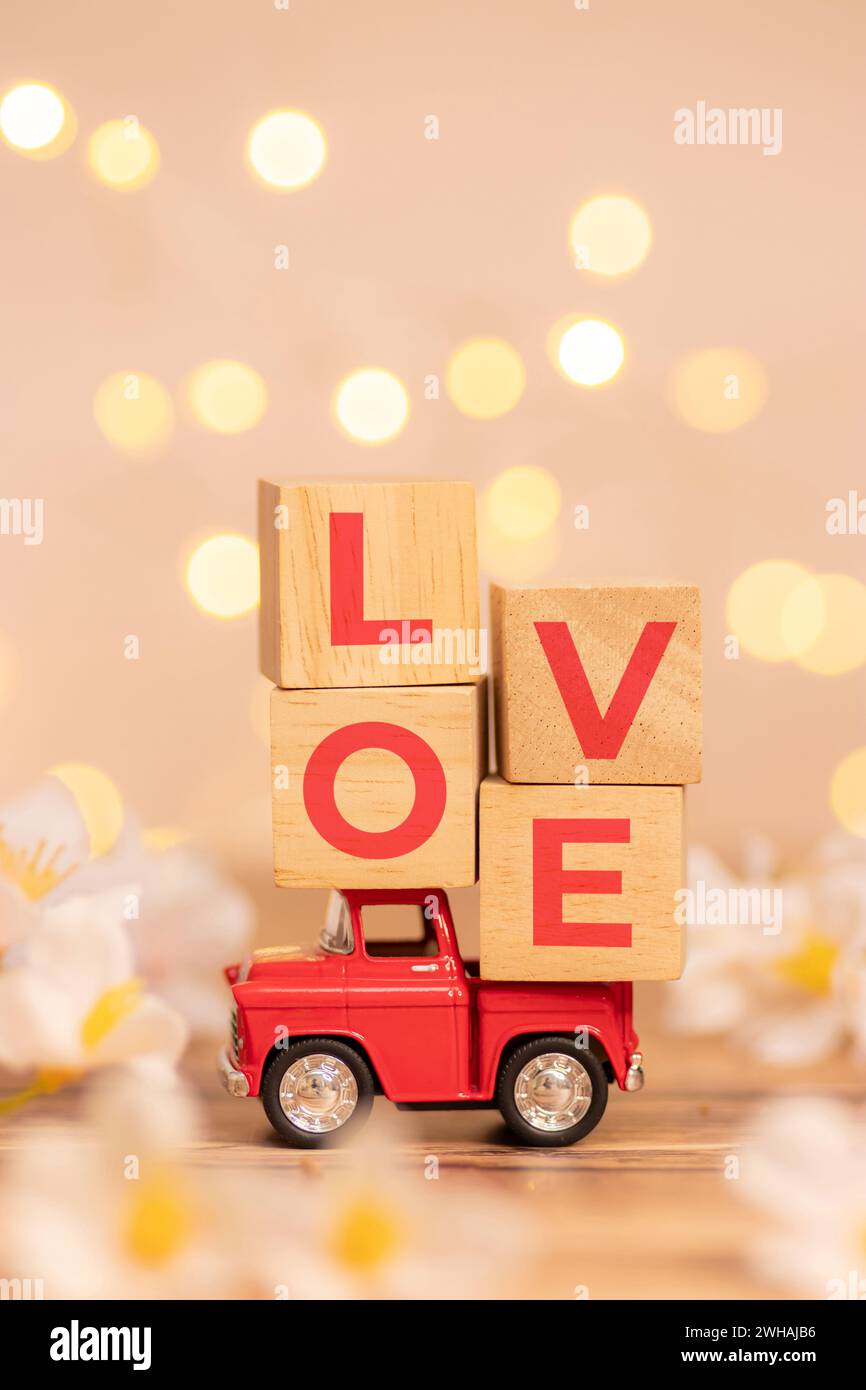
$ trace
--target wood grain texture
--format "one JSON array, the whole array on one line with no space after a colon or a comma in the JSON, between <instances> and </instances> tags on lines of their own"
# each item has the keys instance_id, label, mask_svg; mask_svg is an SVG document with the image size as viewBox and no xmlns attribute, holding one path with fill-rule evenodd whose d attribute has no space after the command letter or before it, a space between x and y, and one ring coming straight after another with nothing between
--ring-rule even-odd
<instances>
[{"instance_id":1,"label":"wood grain texture","mask_svg":"<svg viewBox=\"0 0 866 1390\"><path fill-rule=\"evenodd\" d=\"M508 588L491 585L491 628L498 770L507 780L521 783L574 784L577 768L589 783L678 785L700 781L702 725L700 596L696 586L675 584L631 585L572 585L552 587ZM589 757L578 738L536 627L537 622L566 624L601 715L605 716L646 623L677 623L619 752L614 757Z\"/></svg>"},{"instance_id":2,"label":"wood grain texture","mask_svg":"<svg viewBox=\"0 0 866 1390\"><path fill-rule=\"evenodd\" d=\"M425 685L470 682L478 676L479 607L474 488L469 482L373 480L298 480L259 482L259 530L261 565L260 660L262 672L281 688ZM362 514L362 563L357 552L353 573L363 573L362 594L357 583L349 587L358 612L384 632L406 620L429 620L434 630L434 642L391 642L384 653L381 641L370 644L331 643L331 514ZM383 654L400 660L383 661Z\"/></svg>"},{"instance_id":3,"label":"wood grain texture","mask_svg":"<svg viewBox=\"0 0 866 1390\"><path fill-rule=\"evenodd\" d=\"M501 1203L501 1220L527 1222L536 1235L541 1258L517 1262L511 1297L574 1300L576 1285L587 1287L589 1299L826 1297L818 1281L812 1290L773 1281L757 1265L757 1249L772 1220L742 1198L739 1183L726 1177L731 1156L744 1153L755 1118L765 1105L786 1094L832 1098L860 1115L865 1092L862 1069L842 1060L788 1071L739 1056L715 1039L670 1039L657 1024L659 988L647 986L638 988L638 1024L647 1067L647 1089L633 1096L613 1090L602 1124L580 1144L560 1151L523 1148L509 1137L496 1111L399 1113L383 1099L376 1100L370 1124L355 1145L314 1154L286 1147L275 1138L257 1101L230 1099L216 1081L212 1043L196 1046L183 1062L184 1076L201 1106L201 1136L183 1149L180 1160L193 1179L215 1177L246 1192L260 1174L279 1172L288 1204L322 1197L337 1205L356 1171L366 1175L366 1154L377 1153L382 1184L418 1179L414 1199L423 1204L438 1197ZM59 1152L66 1144L93 1144L82 1124L87 1087L75 1084L33 1102L0 1121L0 1166L26 1142ZM0 1095L20 1089L20 1080L2 1077ZM439 1181L426 1181L431 1155L439 1162ZM438 1269L432 1269L430 1295L437 1295ZM239 1271L237 1297L248 1297ZM455 1220L453 1207L441 1219Z\"/></svg>"},{"instance_id":4,"label":"wood grain texture","mask_svg":"<svg viewBox=\"0 0 866 1390\"><path fill-rule=\"evenodd\" d=\"M279 886L390 887L465 886L477 881L477 799L487 759L487 684L483 681L470 685L271 692L271 726L275 879ZM358 852L346 852L323 836L311 822L304 779L314 750L336 732L358 724L376 724L407 731L411 741L406 756L371 743L363 731L357 733L358 750L341 759L334 781L334 801L348 828L362 832L356 840L340 833L344 843L354 845ZM411 768L419 749L445 794L440 820L423 779L418 782ZM321 807L331 778L328 774L306 782L307 795ZM387 858L365 836L386 833L403 824L406 828L403 840L382 842ZM406 849L407 844L422 837L417 847Z\"/></svg>"},{"instance_id":5,"label":"wood grain texture","mask_svg":"<svg viewBox=\"0 0 866 1390\"><path fill-rule=\"evenodd\" d=\"M514 785L492 775L482 783L480 805L481 975L489 979L587 981L676 979L684 965L684 929L674 921L675 893L684 884L683 789L678 787L544 786ZM562 847L555 845L553 866L540 856L539 823L558 821L575 822L562 830ZM586 824L601 821L628 837L620 842L577 842ZM621 874L621 892L607 879L594 891L576 887L568 875L600 872ZM621 939L623 927L629 928L630 944L547 944L609 933L614 923ZM539 884L544 890L546 906L538 901ZM541 931L546 944L537 943Z\"/></svg>"}]
</instances>

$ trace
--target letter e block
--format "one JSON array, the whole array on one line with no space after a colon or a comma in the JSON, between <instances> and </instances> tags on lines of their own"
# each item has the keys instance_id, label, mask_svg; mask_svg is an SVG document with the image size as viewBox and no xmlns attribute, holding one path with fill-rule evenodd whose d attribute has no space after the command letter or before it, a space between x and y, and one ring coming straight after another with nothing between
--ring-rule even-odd
<instances>
[{"instance_id":1,"label":"letter e block","mask_svg":"<svg viewBox=\"0 0 866 1390\"><path fill-rule=\"evenodd\" d=\"M271 692L272 792L275 878L279 886L379 887L402 888L467 886L477 881L477 800L487 758L486 681L468 685Z\"/></svg>"},{"instance_id":2,"label":"letter e block","mask_svg":"<svg viewBox=\"0 0 866 1390\"><path fill-rule=\"evenodd\" d=\"M702 736L700 618L700 594L695 585L635 585L577 586L513 589L491 586L491 614L498 770L512 782L558 784L586 781L591 783L680 785L700 781Z\"/></svg>"},{"instance_id":3,"label":"letter e block","mask_svg":"<svg viewBox=\"0 0 866 1390\"><path fill-rule=\"evenodd\" d=\"M296 688L420 685L470 682L479 675L479 612L474 487L468 482L424 481L285 481L259 483L259 530L261 565L260 668L278 687Z\"/></svg>"},{"instance_id":4,"label":"letter e block","mask_svg":"<svg viewBox=\"0 0 866 1390\"><path fill-rule=\"evenodd\" d=\"M684 928L677 922L677 891L685 884L682 787L547 786L514 785L492 775L482 783L480 809L481 916L481 976L492 980L574 981L665 980L678 978L683 969Z\"/></svg>"}]
</instances>

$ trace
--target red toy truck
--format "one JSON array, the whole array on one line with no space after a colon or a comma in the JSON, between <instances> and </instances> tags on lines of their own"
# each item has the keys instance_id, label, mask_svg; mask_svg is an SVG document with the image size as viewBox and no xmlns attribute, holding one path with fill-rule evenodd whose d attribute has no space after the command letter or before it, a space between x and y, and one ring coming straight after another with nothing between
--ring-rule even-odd
<instances>
[{"instance_id":1,"label":"red toy truck","mask_svg":"<svg viewBox=\"0 0 866 1390\"><path fill-rule=\"evenodd\" d=\"M642 1060L632 1022L632 983L586 984L505 983L479 979L477 962L462 960L446 893L438 890L368 890L334 892L318 945L310 949L287 947L256 951L246 965L226 968L234 999L231 1044L219 1059L224 1085L235 1096L259 1096L276 1133L296 1146L311 1148L332 1144L359 1129L368 1115L375 1094L382 1093L402 1108L498 1107L511 1131L526 1145L561 1147L585 1137L602 1118L611 1080L628 1092L643 1086ZM414 927L410 940L374 940L369 919L387 907L399 907Z\"/></svg>"}]
</instances>

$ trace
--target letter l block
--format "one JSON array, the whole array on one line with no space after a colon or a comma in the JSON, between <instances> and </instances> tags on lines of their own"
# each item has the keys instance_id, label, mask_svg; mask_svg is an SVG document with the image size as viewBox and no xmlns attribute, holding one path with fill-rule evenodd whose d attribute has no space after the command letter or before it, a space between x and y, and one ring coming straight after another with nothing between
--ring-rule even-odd
<instances>
[{"instance_id":1,"label":"letter l block","mask_svg":"<svg viewBox=\"0 0 866 1390\"><path fill-rule=\"evenodd\" d=\"M263 673L282 689L445 684L472 682L479 674L479 611L474 488L469 482L337 479L316 481L286 479L259 483L259 532L261 567L260 662Z\"/></svg>"}]
</instances>

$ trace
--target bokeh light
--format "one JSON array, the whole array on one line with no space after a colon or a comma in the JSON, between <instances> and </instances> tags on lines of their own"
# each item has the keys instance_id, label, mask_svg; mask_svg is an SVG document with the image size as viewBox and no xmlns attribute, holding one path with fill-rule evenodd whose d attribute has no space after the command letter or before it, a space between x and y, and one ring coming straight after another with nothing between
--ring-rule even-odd
<instances>
[{"instance_id":1,"label":"bokeh light","mask_svg":"<svg viewBox=\"0 0 866 1390\"><path fill-rule=\"evenodd\" d=\"M783 662L809 646L816 636L814 612L802 609L798 621L783 622L787 601L809 577L808 570L795 562L770 560L757 563L740 574L729 589L726 606L726 620L729 632L737 636L742 648L751 655L769 662Z\"/></svg>"},{"instance_id":2,"label":"bokeh light","mask_svg":"<svg viewBox=\"0 0 866 1390\"><path fill-rule=\"evenodd\" d=\"M159 148L153 135L133 117L110 120L101 125L93 132L88 143L88 160L91 170L101 182L118 191L134 191L143 187L155 177L159 167Z\"/></svg>"},{"instance_id":3,"label":"bokeh light","mask_svg":"<svg viewBox=\"0 0 866 1390\"><path fill-rule=\"evenodd\" d=\"M575 266L603 276L617 276L636 269L645 259L651 246L652 234L650 221L644 209L633 199L622 195L596 196L582 205L574 215L569 230L569 243Z\"/></svg>"},{"instance_id":4,"label":"bokeh light","mask_svg":"<svg viewBox=\"0 0 866 1390\"><path fill-rule=\"evenodd\" d=\"M97 389L93 404L94 417L102 433L111 444L129 452L152 452L164 445L171 436L174 427L175 413L171 397L163 386L153 377L146 373L130 370L115 373L104 380Z\"/></svg>"},{"instance_id":5,"label":"bokeh light","mask_svg":"<svg viewBox=\"0 0 866 1390\"><path fill-rule=\"evenodd\" d=\"M866 746L855 749L846 756L836 768L831 780L830 801L835 816L844 829L854 835L866 838Z\"/></svg>"},{"instance_id":6,"label":"bokeh light","mask_svg":"<svg viewBox=\"0 0 866 1390\"><path fill-rule=\"evenodd\" d=\"M264 381L252 367L238 361L220 359L204 363L194 371L189 380L187 388L190 407L197 421L206 428L217 433L236 434L250 430L259 423L267 408L268 394Z\"/></svg>"},{"instance_id":7,"label":"bokeh light","mask_svg":"<svg viewBox=\"0 0 866 1390\"><path fill-rule=\"evenodd\" d=\"M511 540L528 541L538 538L554 526L561 508L561 491L557 479L547 470L538 466L520 465L507 468L494 479L485 495L485 506L491 525L502 535Z\"/></svg>"},{"instance_id":8,"label":"bokeh light","mask_svg":"<svg viewBox=\"0 0 866 1390\"><path fill-rule=\"evenodd\" d=\"M260 585L258 547L250 538L238 534L220 534L207 539L197 546L189 558L186 568L186 585L189 593L198 607L210 615L225 619L237 618L256 607L259 601Z\"/></svg>"},{"instance_id":9,"label":"bokeh light","mask_svg":"<svg viewBox=\"0 0 866 1390\"><path fill-rule=\"evenodd\" d=\"M675 365L670 381L669 392L671 406L675 414L687 425L702 432L723 433L740 428L758 415L766 403L769 388L767 374L762 364L750 352L735 348L712 348L694 352Z\"/></svg>"},{"instance_id":10,"label":"bokeh light","mask_svg":"<svg viewBox=\"0 0 866 1390\"><path fill-rule=\"evenodd\" d=\"M108 853L115 845L123 828L124 816L123 802L119 791L111 779L98 768L84 763L66 762L48 768L48 773L60 781L71 793L88 831L91 856L96 857Z\"/></svg>"},{"instance_id":11,"label":"bokeh light","mask_svg":"<svg viewBox=\"0 0 866 1390\"><path fill-rule=\"evenodd\" d=\"M68 148L75 136L76 124L74 113L60 93L48 84L37 82L20 83L6 91L0 103L0 134L7 145L26 157L38 159L54 158Z\"/></svg>"},{"instance_id":12,"label":"bokeh light","mask_svg":"<svg viewBox=\"0 0 866 1390\"><path fill-rule=\"evenodd\" d=\"M501 416L515 407L523 394L526 378L525 368L519 353L508 342L495 338L478 338L466 342L455 351L447 365L445 383L449 397L462 413L473 418L486 420Z\"/></svg>"},{"instance_id":13,"label":"bokeh light","mask_svg":"<svg viewBox=\"0 0 866 1390\"><path fill-rule=\"evenodd\" d=\"M794 653L797 664L806 670L823 676L837 676L866 665L866 586L854 577L844 574L823 574L806 578L786 600L782 617L783 632ZM807 634L809 641L797 640Z\"/></svg>"},{"instance_id":14,"label":"bokeh light","mask_svg":"<svg viewBox=\"0 0 866 1390\"><path fill-rule=\"evenodd\" d=\"M327 158L327 143L322 129L311 116L296 110L276 110L263 117L252 127L247 142L247 158L251 167L263 182L272 187L287 190L304 187L319 175Z\"/></svg>"},{"instance_id":15,"label":"bokeh light","mask_svg":"<svg viewBox=\"0 0 866 1390\"><path fill-rule=\"evenodd\" d=\"M572 318L563 322L568 326L555 328L555 360L559 368L570 381L585 387L597 387L612 380L620 370L625 356L625 346L621 334L610 324L602 320L583 317Z\"/></svg>"},{"instance_id":16,"label":"bokeh light","mask_svg":"<svg viewBox=\"0 0 866 1390\"><path fill-rule=\"evenodd\" d=\"M405 426L409 413L409 397L401 381L389 371L378 368L364 368L351 373L339 383L334 394L333 411L338 424L349 437L364 444L379 444L394 438Z\"/></svg>"}]
</instances>

